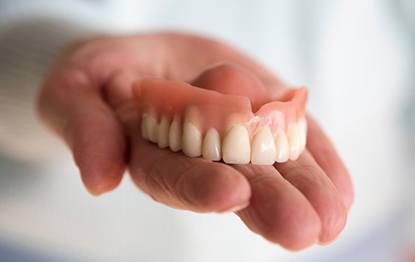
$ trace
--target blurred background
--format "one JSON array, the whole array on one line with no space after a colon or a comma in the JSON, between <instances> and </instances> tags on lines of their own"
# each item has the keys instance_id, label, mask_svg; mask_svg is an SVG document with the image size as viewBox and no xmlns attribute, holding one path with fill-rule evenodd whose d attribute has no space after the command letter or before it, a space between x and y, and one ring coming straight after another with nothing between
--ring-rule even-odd
<instances>
[{"instance_id":1,"label":"blurred background","mask_svg":"<svg viewBox=\"0 0 415 262\"><path fill-rule=\"evenodd\" d=\"M264 0L194 1L188 0L48 1L0 0L0 261L230 261L399 261L403 261L415 252L415 53L415 2L411 0L311 0ZM84 189L68 152L57 142L26 138L44 131L36 121L31 105L40 81L55 53L71 39L91 32L132 33L154 30L179 30L205 34L222 39L240 48L276 72L289 83L307 85L310 89L309 108L332 138L345 161L353 178L356 197L346 228L337 241L327 246L317 246L294 254L269 243L247 230L235 215L202 215L170 209L154 202L138 190L127 176L114 192L98 198L91 197Z\"/></svg>"}]
</instances>

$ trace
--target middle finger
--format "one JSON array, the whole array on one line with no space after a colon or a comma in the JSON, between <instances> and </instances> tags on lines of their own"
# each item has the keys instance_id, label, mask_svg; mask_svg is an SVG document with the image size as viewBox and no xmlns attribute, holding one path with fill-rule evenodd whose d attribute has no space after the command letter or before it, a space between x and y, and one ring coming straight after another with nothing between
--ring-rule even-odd
<instances>
[{"instance_id":1,"label":"middle finger","mask_svg":"<svg viewBox=\"0 0 415 262\"><path fill-rule=\"evenodd\" d=\"M284 178L299 190L309 201L319 215L321 222L321 232L318 240L322 243L327 243L333 241L338 235L344 227L347 219L347 213L342 201L339 193L334 185L328 177L316 162L310 153L306 149L298 160L284 163L277 163L274 165Z\"/></svg>"},{"instance_id":2,"label":"middle finger","mask_svg":"<svg viewBox=\"0 0 415 262\"><path fill-rule=\"evenodd\" d=\"M239 165L233 166L243 174L248 180L251 186L251 194L250 205L245 209L237 213L246 225L253 231L261 235L271 241L279 244L287 249L296 250L304 248L317 242L320 231L320 221L318 215L305 197L293 186L282 177L275 168L271 166Z\"/></svg>"}]
</instances>

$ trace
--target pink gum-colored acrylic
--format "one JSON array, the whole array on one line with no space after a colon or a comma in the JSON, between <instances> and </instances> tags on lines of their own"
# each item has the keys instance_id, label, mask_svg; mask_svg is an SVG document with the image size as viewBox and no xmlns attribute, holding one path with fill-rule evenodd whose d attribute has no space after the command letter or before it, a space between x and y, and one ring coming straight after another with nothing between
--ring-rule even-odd
<instances>
[{"instance_id":1,"label":"pink gum-colored acrylic","mask_svg":"<svg viewBox=\"0 0 415 262\"><path fill-rule=\"evenodd\" d=\"M268 125L274 135L280 130L287 132L290 123L297 122L300 118L304 117L305 105L307 98L307 92L306 88L290 89L287 88L283 95L276 101L272 101L265 104L260 107L257 112L252 112L252 108L251 103L248 97L223 94L217 91L204 89L181 82L164 80L152 78L147 78L136 83L134 90L138 109L140 113L151 111L155 112L159 122L161 116L165 115L172 118L176 115L180 116L182 120L187 116L203 133L208 129L214 127L222 136L233 124L237 123L245 125L251 138L261 126Z\"/></svg>"}]
</instances>

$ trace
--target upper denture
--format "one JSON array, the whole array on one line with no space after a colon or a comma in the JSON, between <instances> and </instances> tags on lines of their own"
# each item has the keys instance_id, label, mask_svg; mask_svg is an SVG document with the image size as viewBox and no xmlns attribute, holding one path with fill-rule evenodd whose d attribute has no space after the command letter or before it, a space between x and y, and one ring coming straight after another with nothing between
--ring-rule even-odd
<instances>
[{"instance_id":1,"label":"upper denture","mask_svg":"<svg viewBox=\"0 0 415 262\"><path fill-rule=\"evenodd\" d=\"M141 135L145 139L158 144L160 148L170 147L172 151L182 150L187 156L194 157L202 156L206 159L216 161L222 159L229 164L245 164L249 163L270 165L275 161L280 162L297 159L305 146L306 121L304 115L304 110L307 97L307 92L305 88L287 89L276 99L254 107L259 109L253 113L253 105L248 97L221 93L217 91L199 88L186 83L150 78L136 82L134 90L138 110L141 117ZM219 139L220 144L216 145Z\"/></svg>"}]
</instances>

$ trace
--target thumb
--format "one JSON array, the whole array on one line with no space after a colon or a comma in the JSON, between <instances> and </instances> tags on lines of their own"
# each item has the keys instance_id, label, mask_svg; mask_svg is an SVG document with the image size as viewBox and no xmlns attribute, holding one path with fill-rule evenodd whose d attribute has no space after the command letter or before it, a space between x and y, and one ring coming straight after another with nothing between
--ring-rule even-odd
<instances>
[{"instance_id":1,"label":"thumb","mask_svg":"<svg viewBox=\"0 0 415 262\"><path fill-rule=\"evenodd\" d=\"M256 111L264 104L284 96L287 91L287 89L283 83L278 81L275 81L266 85L252 72L239 65L231 63L220 63L210 67L202 72L191 84L206 89L214 90L224 94L244 96L250 99L253 111Z\"/></svg>"},{"instance_id":2,"label":"thumb","mask_svg":"<svg viewBox=\"0 0 415 262\"><path fill-rule=\"evenodd\" d=\"M71 150L75 161L80 171L82 180L88 191L95 196L114 189L120 183L125 166L126 143L122 128L111 109L102 98L101 87L90 80L86 74L79 70L70 69L54 72L44 85L38 97L38 111L41 118L48 126L64 140Z\"/></svg>"},{"instance_id":3,"label":"thumb","mask_svg":"<svg viewBox=\"0 0 415 262\"><path fill-rule=\"evenodd\" d=\"M192 83L194 85L206 89L214 90L224 94L244 96L249 98L254 109L265 103L268 98L267 88L249 71L235 64L227 63L221 63L212 66L202 72Z\"/></svg>"}]
</instances>

